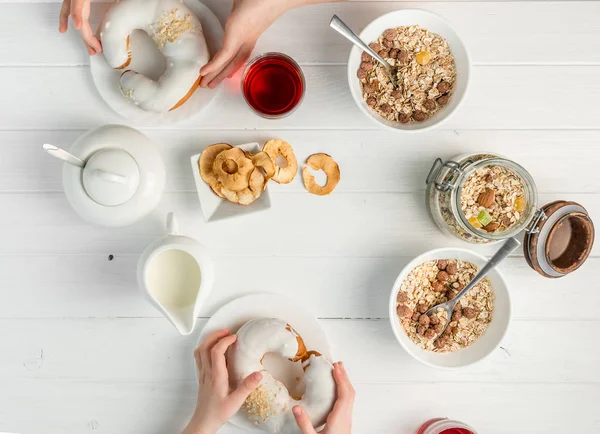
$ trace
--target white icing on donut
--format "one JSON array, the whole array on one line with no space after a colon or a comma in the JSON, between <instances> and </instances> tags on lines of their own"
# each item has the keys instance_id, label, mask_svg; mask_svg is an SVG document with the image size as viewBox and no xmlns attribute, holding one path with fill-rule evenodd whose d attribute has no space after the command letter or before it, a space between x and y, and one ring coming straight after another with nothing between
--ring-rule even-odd
<instances>
[{"instance_id":1,"label":"white icing on donut","mask_svg":"<svg viewBox=\"0 0 600 434\"><path fill-rule=\"evenodd\" d=\"M300 433L291 410L293 406L300 405L306 410L316 428L323 425L336 400L335 384L332 374L333 366L324 356L307 353L305 348L299 344L297 333L283 320L271 318L262 318L248 321L237 333L238 340L228 353L228 364L235 387L252 372L261 371L263 376L260 386L247 400L242 410L257 427L274 434L296 434ZM276 353L291 360L296 360L300 355L303 359L305 392L300 400L293 399L285 386L264 369L261 361L266 353Z\"/></svg>"},{"instance_id":2,"label":"white icing on donut","mask_svg":"<svg viewBox=\"0 0 600 434\"><path fill-rule=\"evenodd\" d=\"M210 56L200 22L191 10L179 0L120 0L112 5L102 22L100 35L105 58L111 67L124 70L120 83L122 93L124 97L144 110L158 112L167 112L185 101L197 87L200 68L208 62ZM163 75L156 81L127 68L130 58L136 54L129 51L129 37L136 28L145 32L155 41L158 48L166 58L166 69Z\"/></svg>"}]
</instances>

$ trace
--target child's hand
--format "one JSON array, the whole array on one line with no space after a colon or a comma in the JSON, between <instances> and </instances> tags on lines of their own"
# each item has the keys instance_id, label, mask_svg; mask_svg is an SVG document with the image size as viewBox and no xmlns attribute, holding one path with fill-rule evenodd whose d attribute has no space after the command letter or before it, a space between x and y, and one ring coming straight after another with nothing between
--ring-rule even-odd
<instances>
[{"instance_id":1,"label":"child's hand","mask_svg":"<svg viewBox=\"0 0 600 434\"><path fill-rule=\"evenodd\" d=\"M334 363L333 376L337 386L337 399L332 411L328 416L325 427L319 434L350 434L352 421L352 412L355 396L355 392L345 370L342 362ZM302 434L316 434L311 421L303 408L299 406L295 406L292 410L298 426Z\"/></svg>"},{"instance_id":2,"label":"child's hand","mask_svg":"<svg viewBox=\"0 0 600 434\"><path fill-rule=\"evenodd\" d=\"M237 335L229 335L229 330L222 330L213 333L195 350L194 355L198 369L199 381L198 401L193 417L182 434L213 434L238 411L250 393L258 387L262 378L262 374L258 372L252 374L245 379L236 390L230 392L229 378L226 363L225 352L237 340Z\"/></svg>"},{"instance_id":3,"label":"child's hand","mask_svg":"<svg viewBox=\"0 0 600 434\"><path fill-rule=\"evenodd\" d=\"M288 9L296 5L297 1L281 0L234 0L233 8L225 26L225 35L223 45L220 50L211 61L201 68L200 73L203 77L200 86L213 88L227 77L231 77L249 57L259 36L282 14Z\"/></svg>"},{"instance_id":4,"label":"child's hand","mask_svg":"<svg viewBox=\"0 0 600 434\"><path fill-rule=\"evenodd\" d=\"M92 55L99 53L102 51L101 43L95 36L89 22L90 10L90 4L91 0L63 0L59 21L59 31L64 34L68 28L68 19L70 15L74 22L76 29L80 31L82 38L85 43L89 54Z\"/></svg>"}]
</instances>

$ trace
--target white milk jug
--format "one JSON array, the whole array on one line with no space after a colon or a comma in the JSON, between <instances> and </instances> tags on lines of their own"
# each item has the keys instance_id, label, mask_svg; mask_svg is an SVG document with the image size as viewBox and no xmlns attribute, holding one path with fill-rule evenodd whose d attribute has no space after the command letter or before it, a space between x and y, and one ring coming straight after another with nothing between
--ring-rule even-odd
<instances>
[{"instance_id":1,"label":"white milk jug","mask_svg":"<svg viewBox=\"0 0 600 434\"><path fill-rule=\"evenodd\" d=\"M182 335L189 335L194 329L199 310L207 298L213 285L214 279L213 264L205 249L197 242L191 238L179 235L177 222L173 213L169 213L167 217L167 236L148 246L139 260L137 272L138 284L152 304L167 317Z\"/></svg>"}]
</instances>

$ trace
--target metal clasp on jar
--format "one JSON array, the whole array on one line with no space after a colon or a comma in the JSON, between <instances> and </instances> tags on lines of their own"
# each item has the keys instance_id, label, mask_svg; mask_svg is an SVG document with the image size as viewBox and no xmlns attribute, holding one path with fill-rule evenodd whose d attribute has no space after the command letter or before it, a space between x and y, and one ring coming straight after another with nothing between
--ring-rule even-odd
<instances>
[{"instance_id":1,"label":"metal clasp on jar","mask_svg":"<svg viewBox=\"0 0 600 434\"><path fill-rule=\"evenodd\" d=\"M546 214L543 209L538 209L534 215L534 216L531 222L525 229L526 232L532 234L538 233L540 230L538 226L538 224L542 221L547 219L548 218Z\"/></svg>"},{"instance_id":2,"label":"metal clasp on jar","mask_svg":"<svg viewBox=\"0 0 600 434\"><path fill-rule=\"evenodd\" d=\"M443 162L441 158L437 158L434 162L430 170L426 180L427 186L434 182L435 187L438 191L445 192L451 189L461 173L462 173L465 164L462 165L457 162L449 160L450 161ZM448 168L448 172L442 173L444 168Z\"/></svg>"}]
</instances>

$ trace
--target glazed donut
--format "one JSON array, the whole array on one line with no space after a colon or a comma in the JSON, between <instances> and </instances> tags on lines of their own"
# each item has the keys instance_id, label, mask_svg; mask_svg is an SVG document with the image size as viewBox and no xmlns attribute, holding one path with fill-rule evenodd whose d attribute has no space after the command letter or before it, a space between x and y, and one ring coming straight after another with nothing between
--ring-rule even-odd
<instances>
[{"instance_id":1,"label":"glazed donut","mask_svg":"<svg viewBox=\"0 0 600 434\"><path fill-rule=\"evenodd\" d=\"M101 26L100 36L105 58L111 67L124 71L120 80L120 91L126 99L144 110L163 113L174 109L186 102L200 84L199 69L208 62L210 56L200 22L191 10L180 0L118 0L108 11ZM131 69L126 69L130 64L132 56L130 48L130 35L135 30L142 30L151 37L166 60L166 70L159 79L155 81Z\"/></svg>"},{"instance_id":2,"label":"glazed donut","mask_svg":"<svg viewBox=\"0 0 600 434\"><path fill-rule=\"evenodd\" d=\"M272 434L296 434L300 433L291 410L297 404L305 409L316 428L324 424L329 413L333 407L336 398L335 383L332 375L333 366L326 358L315 351L307 351L304 342L291 326L281 319L269 318L262 318L249 321L238 330L236 343L228 353L228 364L235 387L252 372L261 371L264 376L259 386L246 400L242 408L249 420L259 428ZM276 353L289 360L301 362L304 370L303 381L306 387L304 395L298 398L292 397L283 383L275 379L261 364L265 353Z\"/></svg>"}]
</instances>

